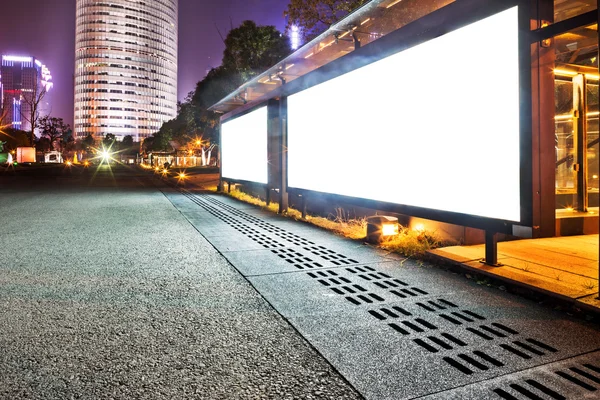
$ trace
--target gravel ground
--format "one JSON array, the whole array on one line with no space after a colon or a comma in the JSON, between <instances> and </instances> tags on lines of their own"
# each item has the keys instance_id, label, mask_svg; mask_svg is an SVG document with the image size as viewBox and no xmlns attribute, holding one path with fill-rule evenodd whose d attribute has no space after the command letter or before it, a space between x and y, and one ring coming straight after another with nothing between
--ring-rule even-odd
<instances>
[{"instance_id":1,"label":"gravel ground","mask_svg":"<svg viewBox=\"0 0 600 400\"><path fill-rule=\"evenodd\" d=\"M0 344L0 399L263 399L354 399L361 398L303 338L281 318L181 215L162 194L129 171L117 171L114 179L105 171L99 173L91 186L89 176L52 175L52 185L19 180L19 176L0 182L4 194L0 207Z\"/></svg>"}]
</instances>

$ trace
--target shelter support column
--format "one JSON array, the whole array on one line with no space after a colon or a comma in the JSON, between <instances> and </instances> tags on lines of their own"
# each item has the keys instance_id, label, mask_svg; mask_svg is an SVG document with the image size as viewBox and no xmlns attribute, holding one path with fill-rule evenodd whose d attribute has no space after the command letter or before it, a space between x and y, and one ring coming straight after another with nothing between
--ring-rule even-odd
<instances>
[{"instance_id":1,"label":"shelter support column","mask_svg":"<svg viewBox=\"0 0 600 400\"><path fill-rule=\"evenodd\" d=\"M555 123L554 119L555 109L554 77L555 57L554 40L541 42L535 42L531 44L532 112L531 121L532 133L531 138L532 152L531 157L532 163L533 237L553 237L555 233L555 165L556 161L555 144ZM531 29L538 29L545 25L552 24L554 19L554 0L531 0Z\"/></svg>"}]
</instances>

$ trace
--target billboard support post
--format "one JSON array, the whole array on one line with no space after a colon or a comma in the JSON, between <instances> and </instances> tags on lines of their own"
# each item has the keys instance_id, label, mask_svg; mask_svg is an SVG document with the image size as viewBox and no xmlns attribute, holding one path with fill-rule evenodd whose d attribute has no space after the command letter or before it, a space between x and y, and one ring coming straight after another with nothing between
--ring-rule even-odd
<instances>
[{"instance_id":1,"label":"billboard support post","mask_svg":"<svg viewBox=\"0 0 600 400\"><path fill-rule=\"evenodd\" d=\"M485 233L485 258L483 261L485 264L493 266L499 266L497 256L497 237L496 233L492 231L486 230Z\"/></svg>"},{"instance_id":2,"label":"billboard support post","mask_svg":"<svg viewBox=\"0 0 600 400\"><path fill-rule=\"evenodd\" d=\"M289 205L287 186L287 97L282 97L279 102L280 142L278 151L279 155L278 159L280 170L279 204L279 214L287 213Z\"/></svg>"}]
</instances>

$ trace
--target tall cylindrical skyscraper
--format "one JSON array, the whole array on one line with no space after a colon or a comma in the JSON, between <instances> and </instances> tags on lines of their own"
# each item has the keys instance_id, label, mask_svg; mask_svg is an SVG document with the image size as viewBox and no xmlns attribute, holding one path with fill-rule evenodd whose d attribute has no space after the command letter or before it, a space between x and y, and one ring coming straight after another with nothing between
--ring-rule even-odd
<instances>
[{"instance_id":1,"label":"tall cylindrical skyscraper","mask_svg":"<svg viewBox=\"0 0 600 400\"><path fill-rule=\"evenodd\" d=\"M120 139L127 135L132 135L135 141L142 140L158 130L164 122L174 118L177 112L178 0L147 0L143 1L123 0L100 1L94 0L76 0L75 108L74 127L78 139L92 133L96 139L111 133Z\"/></svg>"}]
</instances>

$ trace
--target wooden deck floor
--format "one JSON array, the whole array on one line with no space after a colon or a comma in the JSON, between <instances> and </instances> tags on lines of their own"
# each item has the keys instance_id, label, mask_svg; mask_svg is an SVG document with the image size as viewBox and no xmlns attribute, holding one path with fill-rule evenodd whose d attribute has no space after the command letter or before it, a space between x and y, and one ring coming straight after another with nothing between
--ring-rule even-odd
<instances>
[{"instance_id":1,"label":"wooden deck floor","mask_svg":"<svg viewBox=\"0 0 600 400\"><path fill-rule=\"evenodd\" d=\"M466 246L455 246L432 250L429 254L459 263L468 268L530 286L534 288L595 307L600 311L600 300L598 300L599 270L599 235L590 235L521 240L498 243L498 260L503 266L495 267L486 265L479 262L484 256L484 245Z\"/></svg>"}]
</instances>

